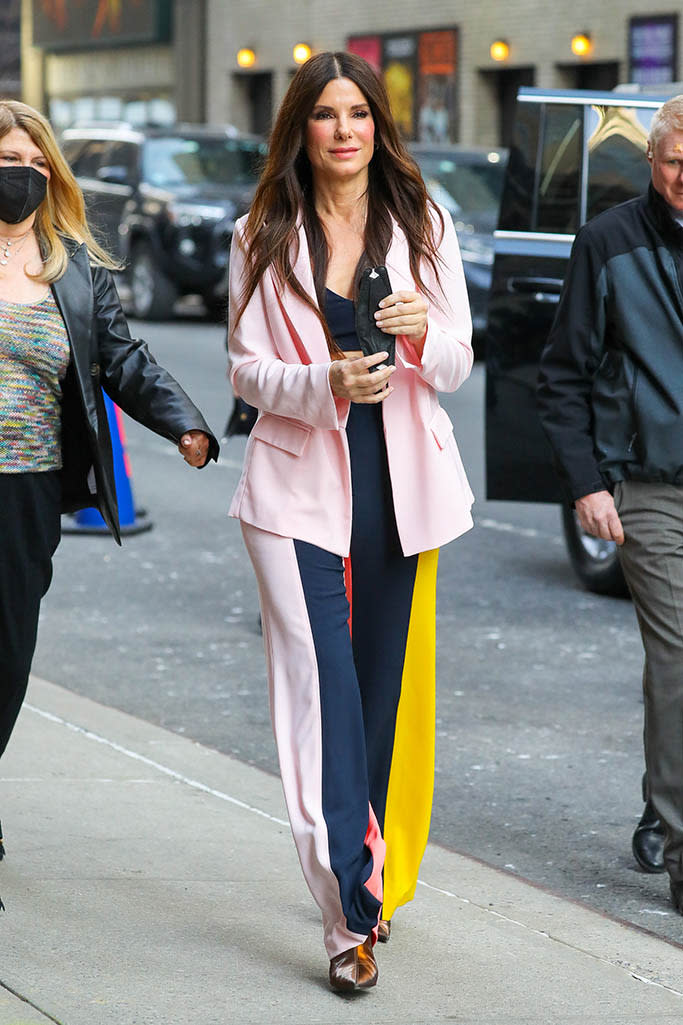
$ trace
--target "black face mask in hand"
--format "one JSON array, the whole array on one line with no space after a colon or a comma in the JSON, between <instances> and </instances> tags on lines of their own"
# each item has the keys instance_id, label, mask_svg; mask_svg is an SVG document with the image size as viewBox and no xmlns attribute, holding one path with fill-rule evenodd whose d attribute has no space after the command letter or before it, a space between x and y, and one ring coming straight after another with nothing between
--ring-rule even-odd
<instances>
[{"instance_id":1,"label":"black face mask in hand","mask_svg":"<svg viewBox=\"0 0 683 1025\"><path fill-rule=\"evenodd\" d=\"M38 207L45 198L48 178L33 167L18 166L0 167L0 220L8 224L17 224L29 217Z\"/></svg>"}]
</instances>

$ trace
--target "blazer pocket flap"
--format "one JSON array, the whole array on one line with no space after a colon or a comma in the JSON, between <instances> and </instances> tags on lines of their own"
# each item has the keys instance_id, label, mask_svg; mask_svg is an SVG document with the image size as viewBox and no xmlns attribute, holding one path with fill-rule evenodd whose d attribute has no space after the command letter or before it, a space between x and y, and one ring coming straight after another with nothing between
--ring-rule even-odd
<instances>
[{"instance_id":1,"label":"blazer pocket flap","mask_svg":"<svg viewBox=\"0 0 683 1025\"><path fill-rule=\"evenodd\" d=\"M453 424L444 408L440 407L432 418L429 426L441 450L445 447L449 437L453 432Z\"/></svg>"},{"instance_id":2,"label":"blazer pocket flap","mask_svg":"<svg viewBox=\"0 0 683 1025\"><path fill-rule=\"evenodd\" d=\"M312 428L304 424L281 417L276 417L271 414L266 414L258 419L251 432L252 436L289 453L298 456L302 454L310 436Z\"/></svg>"}]
</instances>

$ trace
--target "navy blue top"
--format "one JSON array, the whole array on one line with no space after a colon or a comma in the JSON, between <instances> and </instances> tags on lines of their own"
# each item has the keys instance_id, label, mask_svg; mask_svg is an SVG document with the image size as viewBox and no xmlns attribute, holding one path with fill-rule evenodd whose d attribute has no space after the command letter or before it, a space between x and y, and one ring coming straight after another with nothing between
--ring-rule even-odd
<instances>
[{"instance_id":1,"label":"navy blue top","mask_svg":"<svg viewBox=\"0 0 683 1025\"><path fill-rule=\"evenodd\" d=\"M353 301L339 295L326 287L325 296L325 316L331 333L336 343L342 351L359 351L361 347L357 336L355 324L355 305Z\"/></svg>"}]
</instances>

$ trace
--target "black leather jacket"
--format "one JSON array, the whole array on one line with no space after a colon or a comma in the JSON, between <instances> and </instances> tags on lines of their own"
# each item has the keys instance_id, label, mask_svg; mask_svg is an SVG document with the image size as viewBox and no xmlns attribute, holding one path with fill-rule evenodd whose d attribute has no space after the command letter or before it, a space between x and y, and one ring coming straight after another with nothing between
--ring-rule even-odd
<instances>
[{"instance_id":1,"label":"black leather jacket","mask_svg":"<svg viewBox=\"0 0 683 1025\"><path fill-rule=\"evenodd\" d=\"M218 459L218 444L198 409L170 374L157 364L144 341L131 338L110 271L91 266L86 246L73 243L68 246L70 256L66 273L50 286L64 321L71 348L71 360L63 386L62 413L62 510L69 513L88 506L97 506L119 545L120 537L111 441L102 388L122 410L151 430L177 444L185 432L194 429L206 432L210 439L209 458Z\"/></svg>"}]
</instances>

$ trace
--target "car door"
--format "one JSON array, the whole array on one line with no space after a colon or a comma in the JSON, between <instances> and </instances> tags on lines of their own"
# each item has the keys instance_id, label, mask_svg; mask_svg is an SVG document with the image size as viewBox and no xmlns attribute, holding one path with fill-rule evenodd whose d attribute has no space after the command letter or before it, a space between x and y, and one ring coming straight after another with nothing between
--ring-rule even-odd
<instances>
[{"instance_id":1,"label":"car door","mask_svg":"<svg viewBox=\"0 0 683 1025\"><path fill-rule=\"evenodd\" d=\"M104 151L101 164L95 173L96 185L93 189L93 195L97 194L96 207L106 242L107 249L117 260L124 260L128 254L125 213L139 183L140 175L139 162L140 146L133 141L112 140Z\"/></svg>"},{"instance_id":2,"label":"car door","mask_svg":"<svg viewBox=\"0 0 683 1025\"><path fill-rule=\"evenodd\" d=\"M580 224L610 206L644 192L650 175L645 152L650 119L661 98L635 99L611 94L563 93L521 89L514 137L502 200L499 228L495 236L495 255L487 334L486 446L488 499L552 502L563 500L550 453L536 410L536 383L540 356L553 321L575 232Z\"/></svg>"},{"instance_id":3,"label":"car door","mask_svg":"<svg viewBox=\"0 0 683 1025\"><path fill-rule=\"evenodd\" d=\"M560 497L547 445L535 412L535 392L539 357L555 313L568 256L579 221L583 120L583 107L576 103L550 107L542 102L527 102L520 97L514 142L512 146L495 243L495 254L487 333L487 391L486 418L487 494L490 499L554 501Z\"/></svg>"},{"instance_id":4,"label":"car door","mask_svg":"<svg viewBox=\"0 0 683 1025\"><path fill-rule=\"evenodd\" d=\"M125 252L119 230L123 208L132 196L137 166L137 148L135 144L107 138L88 139L72 161L72 169L84 194L89 223L98 241L116 258L121 258Z\"/></svg>"}]
</instances>

